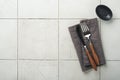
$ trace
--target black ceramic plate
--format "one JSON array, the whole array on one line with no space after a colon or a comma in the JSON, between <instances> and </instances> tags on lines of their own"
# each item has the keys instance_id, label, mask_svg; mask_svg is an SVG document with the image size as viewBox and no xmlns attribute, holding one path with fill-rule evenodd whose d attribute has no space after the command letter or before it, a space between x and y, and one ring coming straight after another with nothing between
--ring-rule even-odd
<instances>
[{"instance_id":1,"label":"black ceramic plate","mask_svg":"<svg viewBox=\"0 0 120 80\"><path fill-rule=\"evenodd\" d=\"M104 5L98 5L96 8L96 13L98 17L104 20L110 20L112 17L112 11L110 10L111 9Z\"/></svg>"}]
</instances>

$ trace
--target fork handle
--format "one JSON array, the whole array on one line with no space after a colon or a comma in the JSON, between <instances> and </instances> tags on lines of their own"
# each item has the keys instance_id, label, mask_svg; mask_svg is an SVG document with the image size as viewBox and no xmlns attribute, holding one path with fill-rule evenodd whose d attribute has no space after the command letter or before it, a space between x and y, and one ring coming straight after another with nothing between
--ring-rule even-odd
<instances>
[{"instance_id":1,"label":"fork handle","mask_svg":"<svg viewBox=\"0 0 120 80\"><path fill-rule=\"evenodd\" d=\"M97 65L101 64L99 63L99 59L97 53L96 53L92 43L91 40L89 45L92 52L93 57Z\"/></svg>"},{"instance_id":2,"label":"fork handle","mask_svg":"<svg viewBox=\"0 0 120 80\"><path fill-rule=\"evenodd\" d=\"M89 52L87 48L85 47L87 46L84 46L86 54L87 54L89 60L91 65L93 68L94 69L97 71L97 67L93 59L92 58L92 57Z\"/></svg>"}]
</instances>

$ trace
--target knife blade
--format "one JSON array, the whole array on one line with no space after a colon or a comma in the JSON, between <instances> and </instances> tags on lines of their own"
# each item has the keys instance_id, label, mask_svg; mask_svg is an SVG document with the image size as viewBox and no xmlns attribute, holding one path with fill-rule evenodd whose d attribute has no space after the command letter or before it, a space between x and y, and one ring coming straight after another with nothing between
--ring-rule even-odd
<instances>
[{"instance_id":1,"label":"knife blade","mask_svg":"<svg viewBox=\"0 0 120 80\"><path fill-rule=\"evenodd\" d=\"M83 45L86 45L84 40L83 37L82 31L80 27L80 25L77 25L76 29L78 36L81 41Z\"/></svg>"}]
</instances>

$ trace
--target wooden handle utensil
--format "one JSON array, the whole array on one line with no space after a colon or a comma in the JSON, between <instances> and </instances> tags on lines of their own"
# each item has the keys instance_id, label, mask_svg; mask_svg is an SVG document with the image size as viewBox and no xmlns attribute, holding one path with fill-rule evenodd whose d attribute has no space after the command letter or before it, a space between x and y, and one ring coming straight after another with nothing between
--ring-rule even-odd
<instances>
[{"instance_id":1,"label":"wooden handle utensil","mask_svg":"<svg viewBox=\"0 0 120 80\"><path fill-rule=\"evenodd\" d=\"M99 60L98 55L96 54L93 44L92 45L91 40L89 45L92 52L93 57L97 65L101 64L99 62Z\"/></svg>"},{"instance_id":2,"label":"wooden handle utensil","mask_svg":"<svg viewBox=\"0 0 120 80\"><path fill-rule=\"evenodd\" d=\"M86 54L87 54L89 60L91 65L93 68L94 69L97 71L97 67L94 61L87 48L85 47L87 46L84 46Z\"/></svg>"}]
</instances>

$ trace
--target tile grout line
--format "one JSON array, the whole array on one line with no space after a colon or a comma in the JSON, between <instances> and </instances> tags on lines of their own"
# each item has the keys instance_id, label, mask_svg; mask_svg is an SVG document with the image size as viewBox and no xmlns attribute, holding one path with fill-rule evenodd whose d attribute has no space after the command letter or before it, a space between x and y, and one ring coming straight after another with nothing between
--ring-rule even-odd
<instances>
[{"instance_id":1,"label":"tile grout line","mask_svg":"<svg viewBox=\"0 0 120 80\"><path fill-rule=\"evenodd\" d=\"M101 80L101 68L99 68L99 80ZM101 35L101 18L100 21L100 32L99 30L100 33L100 37ZM101 0L100 0L100 4L101 4ZM102 39L101 40L102 42Z\"/></svg>"},{"instance_id":2,"label":"tile grout line","mask_svg":"<svg viewBox=\"0 0 120 80\"><path fill-rule=\"evenodd\" d=\"M59 0L58 1L58 80L59 80Z\"/></svg>"},{"instance_id":3,"label":"tile grout line","mask_svg":"<svg viewBox=\"0 0 120 80\"><path fill-rule=\"evenodd\" d=\"M1 19L19 19L17 20L21 19L22 21L22 19L27 20L58 20L58 18L0 18ZM83 19L91 19L89 18L59 18L59 20L70 20ZM114 20L120 20L120 18L111 18ZM99 19L99 18L98 17L98 19Z\"/></svg>"},{"instance_id":4,"label":"tile grout line","mask_svg":"<svg viewBox=\"0 0 120 80\"><path fill-rule=\"evenodd\" d=\"M99 80L101 80L101 68L99 66ZM101 37L101 19L99 20L100 22L100 30L99 28L100 32L99 30L100 34ZM100 0L100 4L101 4L101 0Z\"/></svg>"},{"instance_id":5,"label":"tile grout line","mask_svg":"<svg viewBox=\"0 0 120 80\"><path fill-rule=\"evenodd\" d=\"M19 76L18 67L18 0L17 1L17 80L19 80Z\"/></svg>"},{"instance_id":6,"label":"tile grout line","mask_svg":"<svg viewBox=\"0 0 120 80\"><path fill-rule=\"evenodd\" d=\"M101 80L101 66L99 69L99 80Z\"/></svg>"},{"instance_id":7,"label":"tile grout line","mask_svg":"<svg viewBox=\"0 0 120 80\"><path fill-rule=\"evenodd\" d=\"M27 60L40 61L58 61L58 59L26 59L20 58L22 59L0 59L1 60ZM59 61L80 61L77 59L59 59ZM112 61L113 61L113 60L112 59ZM117 59L117 61L118 61L118 60ZM120 61L120 60L119 59L119 61Z\"/></svg>"},{"instance_id":8,"label":"tile grout line","mask_svg":"<svg viewBox=\"0 0 120 80\"><path fill-rule=\"evenodd\" d=\"M36 20L34 19L38 20L36 19L45 20L58 20L58 18L1 18L0 19L33 19ZM61 19L65 20L64 19L68 20L66 19L70 20L71 19L71 20L74 19L86 19L88 18L59 18L59 19L63 20ZM120 19L120 18L116 18L119 19Z\"/></svg>"},{"instance_id":9,"label":"tile grout line","mask_svg":"<svg viewBox=\"0 0 120 80\"><path fill-rule=\"evenodd\" d=\"M10 60L17 60L15 61L19 60L18 61L22 60L26 60L39 61L58 61L58 59L28 59L20 58L22 59L17 58L19 59L0 59L1 60L7 60L5 61ZM59 61L80 61L77 59L59 59ZM120 60L105 60L108 61L113 61L120 62Z\"/></svg>"},{"instance_id":10,"label":"tile grout line","mask_svg":"<svg viewBox=\"0 0 120 80\"><path fill-rule=\"evenodd\" d=\"M0 59L1 60L18 60L16 59Z\"/></svg>"},{"instance_id":11,"label":"tile grout line","mask_svg":"<svg viewBox=\"0 0 120 80\"><path fill-rule=\"evenodd\" d=\"M38 61L58 61L58 59L0 59L1 60L7 60L5 61L9 60L7 61L12 60L16 61L14 60L18 61L17 60L19 61L21 60L25 60ZM77 59L59 59L59 61L80 61ZM117 61L115 62L120 62L120 60L105 60L108 61L115 61L113 62Z\"/></svg>"},{"instance_id":12,"label":"tile grout line","mask_svg":"<svg viewBox=\"0 0 120 80\"><path fill-rule=\"evenodd\" d=\"M120 61L120 60L105 60L108 61Z\"/></svg>"}]
</instances>

